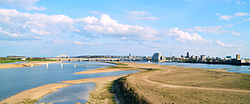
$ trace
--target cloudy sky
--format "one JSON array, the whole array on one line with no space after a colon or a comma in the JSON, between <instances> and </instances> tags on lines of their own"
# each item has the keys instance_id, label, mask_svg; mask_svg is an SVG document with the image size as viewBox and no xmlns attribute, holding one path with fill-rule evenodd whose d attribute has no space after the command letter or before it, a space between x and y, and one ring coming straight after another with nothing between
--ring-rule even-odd
<instances>
[{"instance_id":1,"label":"cloudy sky","mask_svg":"<svg viewBox=\"0 0 250 104\"><path fill-rule=\"evenodd\" d=\"M240 54L245 58L250 58L250 2L247 0L135 0L47 0L0 0L0 56L14 55L35 56L56 56L62 54L73 56L76 55L128 55L129 52L133 55L151 55L155 52L159 52L165 56L173 55L178 56L185 54L188 50L193 55L205 54L213 57Z\"/></svg>"}]
</instances>

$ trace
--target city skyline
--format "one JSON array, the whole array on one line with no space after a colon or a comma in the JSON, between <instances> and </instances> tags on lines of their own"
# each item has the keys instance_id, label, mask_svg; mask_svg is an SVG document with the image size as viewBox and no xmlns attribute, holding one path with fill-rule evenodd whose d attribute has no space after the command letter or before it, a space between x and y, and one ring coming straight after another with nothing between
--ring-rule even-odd
<instances>
[{"instance_id":1,"label":"city skyline","mask_svg":"<svg viewBox=\"0 0 250 104\"><path fill-rule=\"evenodd\" d=\"M204 54L213 57L217 57L235 56L235 54L240 54L242 58L250 58L250 48L248 47L250 36L250 21L249 2L246 0L222 0L218 1L214 0L189 0L167 1L162 0L154 1L112 0L100 1L94 0L80 1L82 0L66 1L55 0L51 1L41 0L0 0L0 56L18 55L27 56L56 56L61 54L65 54L70 56L85 55L127 55L132 52L132 55L145 56L151 56L153 53L158 52L165 56L176 56L185 55L186 52L190 52L191 55L200 55Z\"/></svg>"}]
</instances>

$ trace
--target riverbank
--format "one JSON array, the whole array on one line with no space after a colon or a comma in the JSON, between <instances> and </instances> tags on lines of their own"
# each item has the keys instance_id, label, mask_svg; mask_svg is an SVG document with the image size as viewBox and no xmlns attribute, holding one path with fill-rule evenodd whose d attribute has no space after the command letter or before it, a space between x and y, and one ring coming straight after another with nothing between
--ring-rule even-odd
<instances>
[{"instance_id":1,"label":"riverbank","mask_svg":"<svg viewBox=\"0 0 250 104\"><path fill-rule=\"evenodd\" d=\"M94 104L98 103L109 104L114 104L119 101L121 104L128 103L147 103L151 104L158 103L221 103L250 103L250 74L236 73L230 72L226 72L226 70L214 69L207 69L193 68L181 67L166 65L151 64L143 63L115 62L114 63L118 65L105 68L94 69L75 73L76 74L84 74L116 71L135 70L141 71L142 72L125 75L109 77L95 78L62 81L61 84L64 84L68 86L74 84L78 84L92 82L96 83L96 88L92 91L90 91L90 95L87 104ZM15 95L22 99L18 101L26 101L27 98L30 101L35 101L39 99L39 97L33 98L26 96L24 96L24 92L29 96L40 95L40 97L47 95L46 93L32 92L35 91L31 89L26 91L25 91ZM15 101L16 97L11 97L7 99L10 101ZM46 88L41 86L39 90L45 90ZM51 93L56 91L56 90L49 92ZM1 102L0 103L5 102L5 100Z\"/></svg>"},{"instance_id":2,"label":"riverbank","mask_svg":"<svg viewBox=\"0 0 250 104\"><path fill-rule=\"evenodd\" d=\"M49 63L47 64L56 63L60 63L60 61L30 61L26 63L12 64L0 64L0 69L14 68L25 67L31 67L32 64L34 66L46 64Z\"/></svg>"}]
</instances>

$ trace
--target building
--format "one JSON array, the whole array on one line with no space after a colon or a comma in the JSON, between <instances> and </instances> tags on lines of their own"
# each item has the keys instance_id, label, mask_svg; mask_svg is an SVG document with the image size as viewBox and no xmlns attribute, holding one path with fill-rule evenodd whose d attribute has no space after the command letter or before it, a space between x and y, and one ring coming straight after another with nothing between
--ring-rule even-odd
<instances>
[{"instance_id":1,"label":"building","mask_svg":"<svg viewBox=\"0 0 250 104\"><path fill-rule=\"evenodd\" d=\"M236 60L242 60L240 58L240 54L236 54Z\"/></svg>"},{"instance_id":2,"label":"building","mask_svg":"<svg viewBox=\"0 0 250 104\"><path fill-rule=\"evenodd\" d=\"M236 54L236 58L231 60L231 64L237 64L237 65L242 63L242 61L240 57L240 54Z\"/></svg>"},{"instance_id":3,"label":"building","mask_svg":"<svg viewBox=\"0 0 250 104\"><path fill-rule=\"evenodd\" d=\"M154 53L152 57L152 61L156 62L160 62L162 59L162 57L160 53Z\"/></svg>"},{"instance_id":4,"label":"building","mask_svg":"<svg viewBox=\"0 0 250 104\"><path fill-rule=\"evenodd\" d=\"M186 58L190 58L190 53L188 51L187 54Z\"/></svg>"},{"instance_id":5,"label":"building","mask_svg":"<svg viewBox=\"0 0 250 104\"><path fill-rule=\"evenodd\" d=\"M202 62L206 60L206 56L204 55L200 55L200 61L202 61Z\"/></svg>"},{"instance_id":6,"label":"building","mask_svg":"<svg viewBox=\"0 0 250 104\"><path fill-rule=\"evenodd\" d=\"M231 59L233 57L229 56L226 56L226 58Z\"/></svg>"},{"instance_id":7,"label":"building","mask_svg":"<svg viewBox=\"0 0 250 104\"><path fill-rule=\"evenodd\" d=\"M196 63L197 62L199 61L199 56L195 56Z\"/></svg>"}]
</instances>

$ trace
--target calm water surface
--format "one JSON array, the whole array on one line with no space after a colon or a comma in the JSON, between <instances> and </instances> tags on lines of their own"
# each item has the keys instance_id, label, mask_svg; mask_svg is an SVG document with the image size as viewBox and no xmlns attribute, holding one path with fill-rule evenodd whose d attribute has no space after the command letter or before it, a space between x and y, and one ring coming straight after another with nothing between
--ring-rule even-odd
<instances>
[{"instance_id":1,"label":"calm water surface","mask_svg":"<svg viewBox=\"0 0 250 104\"><path fill-rule=\"evenodd\" d=\"M121 75L138 72L139 71L129 71L109 72L104 73L88 74L73 74L73 73L81 71L94 69L104 67L108 66L107 65L112 66L113 64L106 63L92 62L69 62L72 63L90 65L104 65L106 66L88 66L88 67L81 65L76 65L76 69L73 64L63 64L63 66L62 67L60 63L51 64L50 63L48 68L47 69L46 65L41 65L33 67L33 68L29 67L17 68L5 69L1 69L0 72L0 101L5 99L18 93L32 88L47 84L54 83L59 83L60 81L71 80L79 79L92 78L102 77L113 76Z\"/></svg>"}]
</instances>

